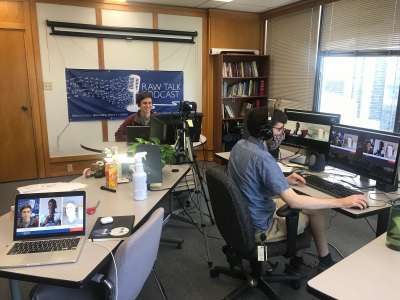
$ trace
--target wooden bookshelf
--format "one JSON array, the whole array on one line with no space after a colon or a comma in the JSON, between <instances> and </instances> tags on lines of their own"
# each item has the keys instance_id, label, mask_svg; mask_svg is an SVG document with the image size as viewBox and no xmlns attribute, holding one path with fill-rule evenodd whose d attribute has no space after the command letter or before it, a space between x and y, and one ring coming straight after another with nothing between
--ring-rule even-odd
<instances>
[{"instance_id":1,"label":"wooden bookshelf","mask_svg":"<svg viewBox=\"0 0 400 300\"><path fill-rule=\"evenodd\" d=\"M267 89L268 85L269 67L269 57L265 55L226 53L214 56L214 86L214 102L213 124L214 128L213 133L214 150L217 152L224 151L229 151L232 145L223 144L223 136L231 131L233 127L237 127L243 124L245 115L251 108L264 106L267 105L268 93Z\"/></svg>"}]
</instances>

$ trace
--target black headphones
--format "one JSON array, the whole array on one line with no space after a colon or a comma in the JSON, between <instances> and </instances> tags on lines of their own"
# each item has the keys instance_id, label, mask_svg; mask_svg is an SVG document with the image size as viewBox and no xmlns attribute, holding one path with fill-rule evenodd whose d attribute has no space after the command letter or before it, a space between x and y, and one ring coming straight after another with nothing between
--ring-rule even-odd
<instances>
[{"instance_id":1,"label":"black headphones","mask_svg":"<svg viewBox=\"0 0 400 300\"><path fill-rule=\"evenodd\" d=\"M260 131L260 138L261 136L264 140L268 140L272 138L273 136L273 127L271 121L267 119L266 123L262 125L261 124Z\"/></svg>"}]
</instances>

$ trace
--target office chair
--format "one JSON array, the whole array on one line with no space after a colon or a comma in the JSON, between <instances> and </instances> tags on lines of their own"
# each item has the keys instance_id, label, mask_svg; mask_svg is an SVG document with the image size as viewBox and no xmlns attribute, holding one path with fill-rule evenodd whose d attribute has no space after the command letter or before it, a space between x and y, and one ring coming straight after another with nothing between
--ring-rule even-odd
<instances>
[{"instance_id":1,"label":"office chair","mask_svg":"<svg viewBox=\"0 0 400 300\"><path fill-rule=\"evenodd\" d=\"M161 292L163 299L168 300L165 291L154 270L154 265L157 255L161 234L164 212L163 208L158 208L143 225L118 247L115 253L115 259L117 267L117 279L118 299L115 298L116 287L115 276L115 265L111 264L107 274L96 274L91 281L98 283L93 283L81 289L77 289L45 285L40 284L34 287L31 292L31 300L72 300L97 300L102 299L131 300L136 299L149 275L153 272L157 285Z\"/></svg>"},{"instance_id":2,"label":"office chair","mask_svg":"<svg viewBox=\"0 0 400 300\"><path fill-rule=\"evenodd\" d=\"M226 243L222 249L226 256L230 268L216 266L210 270L210 277L218 277L219 274L224 274L234 278L242 279L246 280L246 284L231 292L225 299L233 299L241 294L249 288L258 288L271 299L280 299L270 286L268 282L289 282L293 288L299 288L302 276L295 271L301 261L301 258L296 257L296 251L310 247L311 237L307 229L302 235L297 236L297 229L299 214L299 210L291 209L287 206L280 208L277 212L278 215L286 218L287 230L287 239L282 241L272 242L267 242L267 254L268 258L279 256L284 256L290 259L290 264L286 266L285 274L271 274L276 265L271 264L265 274L263 274L263 264L257 260L257 246L255 240L255 231L253 227L249 213L246 198L245 200L237 187L225 173L224 168L219 166L209 168L206 172L207 183L214 215L217 226ZM250 264L250 271L245 270L243 261L248 261ZM266 240L265 235L261 239Z\"/></svg>"}]
</instances>

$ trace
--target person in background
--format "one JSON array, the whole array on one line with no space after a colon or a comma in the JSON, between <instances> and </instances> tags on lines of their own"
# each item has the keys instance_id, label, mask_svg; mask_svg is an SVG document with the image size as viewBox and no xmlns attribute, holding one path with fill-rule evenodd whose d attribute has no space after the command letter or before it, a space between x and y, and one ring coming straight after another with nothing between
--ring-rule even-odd
<instances>
[{"instance_id":1,"label":"person in background","mask_svg":"<svg viewBox=\"0 0 400 300\"><path fill-rule=\"evenodd\" d=\"M67 202L65 205L65 213L63 219L63 225L76 225L82 223L82 222L78 217L78 213L76 204L72 202Z\"/></svg>"},{"instance_id":2,"label":"person in background","mask_svg":"<svg viewBox=\"0 0 400 300\"><path fill-rule=\"evenodd\" d=\"M152 99L152 94L147 92L143 92L136 95L136 103L139 108L138 112L131 115L123 122L115 133L115 141L126 141L127 137L127 126L150 126L150 118L152 114L152 106L153 108Z\"/></svg>"},{"instance_id":3,"label":"person in background","mask_svg":"<svg viewBox=\"0 0 400 300\"><path fill-rule=\"evenodd\" d=\"M60 213L56 213L57 203L55 199L50 199L48 202L48 209L49 213L44 220L40 225L43 226L54 226L61 225L61 218Z\"/></svg>"},{"instance_id":4,"label":"person in background","mask_svg":"<svg viewBox=\"0 0 400 300\"><path fill-rule=\"evenodd\" d=\"M32 207L28 204L24 204L20 209L21 218L18 220L17 224L17 228L24 228L37 227L38 225L38 221L37 217L32 217Z\"/></svg>"},{"instance_id":5,"label":"person in background","mask_svg":"<svg viewBox=\"0 0 400 300\"><path fill-rule=\"evenodd\" d=\"M292 208L303 209L299 217L298 234L302 233L309 223L319 257L319 269L323 270L334 264L329 251L325 229L324 216L320 210L331 208L344 208L357 207L361 209L367 207L365 195L355 195L343 198L316 198L297 194L289 185L302 185L306 183L304 178L296 173L293 173L286 178L269 151L269 147L264 144L264 134L262 130L267 124L267 113L261 109L255 109L248 114L246 122L250 136L237 142L230 153L230 157L228 165L228 175L239 189L247 202L252 223L255 230L255 240L261 243L261 238L264 234L268 241L278 241L286 238L286 219L276 216L276 210L285 204ZM284 125L287 121L286 115L281 111L275 111L270 122L273 143L266 143L277 147L284 138ZM275 201L271 198L275 196L281 196Z\"/></svg>"}]
</instances>

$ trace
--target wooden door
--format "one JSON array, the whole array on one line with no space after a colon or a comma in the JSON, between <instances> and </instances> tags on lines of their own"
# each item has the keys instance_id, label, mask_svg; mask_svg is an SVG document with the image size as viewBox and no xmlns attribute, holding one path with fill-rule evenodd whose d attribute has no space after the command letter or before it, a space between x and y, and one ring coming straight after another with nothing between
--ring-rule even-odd
<instances>
[{"instance_id":1,"label":"wooden door","mask_svg":"<svg viewBox=\"0 0 400 300\"><path fill-rule=\"evenodd\" d=\"M38 177L31 106L28 77L24 30L0 29L0 145L0 182L36 178Z\"/></svg>"}]
</instances>

